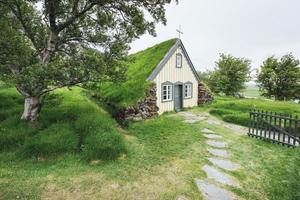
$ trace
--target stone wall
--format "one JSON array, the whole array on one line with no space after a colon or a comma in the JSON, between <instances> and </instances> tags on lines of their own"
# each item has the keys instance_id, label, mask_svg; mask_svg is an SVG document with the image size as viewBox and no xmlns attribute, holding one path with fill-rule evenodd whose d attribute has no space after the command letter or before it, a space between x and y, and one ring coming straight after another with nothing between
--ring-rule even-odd
<instances>
[{"instance_id":1,"label":"stone wall","mask_svg":"<svg viewBox=\"0 0 300 200\"><path fill-rule=\"evenodd\" d=\"M127 120L132 120L137 121L153 117L158 116L158 112L159 108L158 109L156 102L157 104L156 90L157 90L155 85L154 85L147 91L146 92L145 97L138 102L137 106L130 106L126 108L119 110L117 118L122 121Z\"/></svg>"},{"instance_id":2,"label":"stone wall","mask_svg":"<svg viewBox=\"0 0 300 200\"><path fill-rule=\"evenodd\" d=\"M208 89L207 88L203 83L199 83L198 86L198 105L204 104L207 103L211 103L213 100L214 99L212 94L210 90Z\"/></svg>"}]
</instances>

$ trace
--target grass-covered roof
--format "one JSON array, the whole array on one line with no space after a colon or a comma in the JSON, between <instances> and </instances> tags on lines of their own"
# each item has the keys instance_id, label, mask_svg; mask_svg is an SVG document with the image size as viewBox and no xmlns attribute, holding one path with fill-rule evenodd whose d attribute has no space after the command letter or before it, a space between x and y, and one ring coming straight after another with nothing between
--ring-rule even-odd
<instances>
[{"instance_id":1,"label":"grass-covered roof","mask_svg":"<svg viewBox=\"0 0 300 200\"><path fill-rule=\"evenodd\" d=\"M132 62L130 64L126 73L126 81L121 84L106 83L101 87L101 91L102 95L106 98L112 103L119 107L127 106L136 104L144 95L146 90L151 84L147 79L156 67L168 52L172 46L176 43L177 39L171 39L144 50L131 55L130 55Z\"/></svg>"}]
</instances>

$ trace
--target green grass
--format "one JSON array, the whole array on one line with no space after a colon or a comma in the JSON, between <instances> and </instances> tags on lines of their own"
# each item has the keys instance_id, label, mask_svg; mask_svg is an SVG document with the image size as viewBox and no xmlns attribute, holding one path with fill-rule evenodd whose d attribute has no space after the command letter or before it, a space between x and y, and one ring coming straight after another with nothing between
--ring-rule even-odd
<instances>
[{"instance_id":1,"label":"green grass","mask_svg":"<svg viewBox=\"0 0 300 200\"><path fill-rule=\"evenodd\" d=\"M261 98L260 92L258 87L247 87L243 92L246 97L257 98Z\"/></svg>"},{"instance_id":2,"label":"green grass","mask_svg":"<svg viewBox=\"0 0 300 200\"><path fill-rule=\"evenodd\" d=\"M117 123L104 111L93 103L86 97L82 93L80 89L75 88L70 91L63 89L58 91L45 99L45 103L38 121L34 123L27 123L20 120L20 116L23 108L23 98L12 88L8 88L0 90L0 96L1 100L0 105L0 142L2 151L17 151L25 157L36 157L34 158L57 156L64 153L75 153L81 150L90 152L86 154L82 154L87 160L108 158L112 159L116 158L125 151L124 140L122 136L117 130ZM106 143L107 150L102 149L101 153L94 148L90 149L96 142L101 143ZM89 158L88 155L93 155L93 158ZM108 132L113 134L105 134ZM95 152L91 153L94 149Z\"/></svg>"},{"instance_id":3,"label":"green grass","mask_svg":"<svg viewBox=\"0 0 300 200\"><path fill-rule=\"evenodd\" d=\"M249 111L252 109L261 110L271 112L275 112L279 113L292 115L296 115L300 116L300 105L295 103L287 102L283 102L273 101L265 99L239 99L231 97L219 97L215 97L215 101L211 104L207 106L202 106L198 108L201 110L208 110L211 114L219 117L223 120L227 122L235 123L240 125L247 126L248 125Z\"/></svg>"},{"instance_id":4,"label":"green grass","mask_svg":"<svg viewBox=\"0 0 300 200\"><path fill-rule=\"evenodd\" d=\"M19 121L19 117L22 110L23 101L14 89L0 89L1 105L1 113L8 113L0 123L1 131L1 142L5 143L7 147L0 150L0 199L33 199L48 198L55 199L76 198L80 196L84 199L173 199L182 193L194 199L197 199L198 192L193 183L193 176L204 177L203 172L194 170L204 163L203 159L195 159L206 154L203 147L203 137L195 132L203 127L200 125L189 126L176 117L165 115L159 118L143 122L130 124L127 130L121 129L109 115L89 99L77 88L70 91L64 89L57 92L46 100L38 122L32 124ZM78 143L81 139L83 141L82 152L78 152ZM5 139L10 135L11 140Z\"/></svg>"},{"instance_id":5,"label":"green grass","mask_svg":"<svg viewBox=\"0 0 300 200\"><path fill-rule=\"evenodd\" d=\"M144 95L147 89L151 84L146 80L173 45L176 43L176 39L171 39L139 52L130 56L132 63L130 63L128 70L126 73L126 81L121 84L109 83L105 83L100 89L101 96L105 96L106 100L118 107L121 107L131 105L135 105Z\"/></svg>"},{"instance_id":6,"label":"green grass","mask_svg":"<svg viewBox=\"0 0 300 200\"><path fill-rule=\"evenodd\" d=\"M241 166L239 170L231 172L223 170L226 173L228 173L237 179L240 184L242 189L238 189L230 187L226 188L231 190L243 198L251 200L296 200L300 199L300 192L298 188L300 188L300 156L299 158L300 148L290 148L269 142L250 137L245 134L236 134L233 130L225 128L221 125L205 125L209 128L222 135L225 141L229 143L229 151L233 156L229 159ZM203 110L193 109L195 113L203 114Z\"/></svg>"},{"instance_id":7,"label":"green grass","mask_svg":"<svg viewBox=\"0 0 300 200\"><path fill-rule=\"evenodd\" d=\"M203 165L210 164L207 158L211 156L206 150L207 146L204 138L200 130L207 127L218 132L229 142L233 160L242 166L240 170L230 173L240 182L242 189L227 188L245 199L254 200L268 199L273 200L295 200L300 198L299 189L299 149L292 149L250 138L244 135L238 135L220 125L209 125L204 122L193 124L185 124L180 117L174 113L165 114L156 119L133 123L129 123L128 128L122 130L113 119L100 107L90 100L77 88L70 91L64 89L47 98L38 122L31 124L18 121L22 110L23 100L14 89L0 89L0 114L3 118L0 122L0 199L137 199L153 199L174 200L181 194L190 199L203 199L194 182L194 178L206 178L205 174L201 169ZM212 105L208 107L197 108L193 111L201 113L205 110L211 109Z\"/></svg>"}]
</instances>

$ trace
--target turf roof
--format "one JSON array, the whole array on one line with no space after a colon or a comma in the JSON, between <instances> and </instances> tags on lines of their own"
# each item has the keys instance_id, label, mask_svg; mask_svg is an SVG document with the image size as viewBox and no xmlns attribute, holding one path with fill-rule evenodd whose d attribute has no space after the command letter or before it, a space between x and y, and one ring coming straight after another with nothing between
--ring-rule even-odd
<instances>
[{"instance_id":1,"label":"turf roof","mask_svg":"<svg viewBox=\"0 0 300 200\"><path fill-rule=\"evenodd\" d=\"M129 66L126 76L127 80L123 83L119 85L114 84L110 83L105 83L101 89L102 95L107 98L110 102L120 107L132 105L136 104L144 95L146 90L151 84L147 79L160 62L172 47L176 43L177 39L171 39L151 47L144 50L131 55L130 56L134 60Z\"/></svg>"}]
</instances>

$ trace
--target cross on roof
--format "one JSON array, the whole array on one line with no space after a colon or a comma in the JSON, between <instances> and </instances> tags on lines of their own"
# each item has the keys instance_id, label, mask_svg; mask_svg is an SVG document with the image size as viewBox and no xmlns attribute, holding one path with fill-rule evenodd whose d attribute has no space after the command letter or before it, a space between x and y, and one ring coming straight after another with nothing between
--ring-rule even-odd
<instances>
[{"instance_id":1,"label":"cross on roof","mask_svg":"<svg viewBox=\"0 0 300 200\"><path fill-rule=\"evenodd\" d=\"M181 34L183 34L182 30L181 29L181 25L180 24L179 29L176 29L177 33L178 31L179 39L181 38Z\"/></svg>"}]
</instances>

